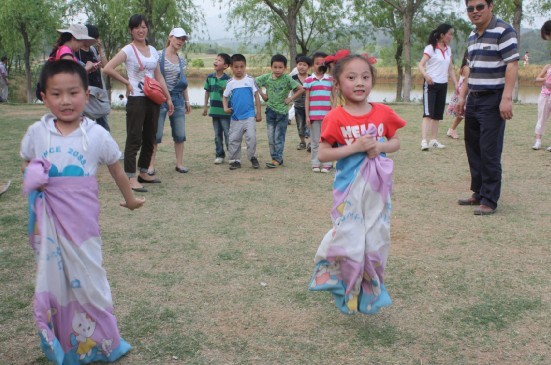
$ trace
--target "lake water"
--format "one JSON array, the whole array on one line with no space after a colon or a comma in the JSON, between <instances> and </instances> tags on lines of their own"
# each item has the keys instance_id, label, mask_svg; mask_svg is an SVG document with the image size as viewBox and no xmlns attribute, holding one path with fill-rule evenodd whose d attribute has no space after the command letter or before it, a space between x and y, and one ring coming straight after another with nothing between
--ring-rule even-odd
<instances>
[{"instance_id":1,"label":"lake water","mask_svg":"<svg viewBox=\"0 0 551 365\"><path fill-rule=\"evenodd\" d=\"M370 95L370 101L377 102L395 102L396 84L377 84L372 91ZM189 82L188 92L191 104L202 106L204 102L204 90L203 88L204 80L188 80ZM519 89L519 98L522 103L529 104L536 104L542 87L522 86ZM118 94L124 94L126 90L121 83L116 82L112 83L112 102L118 102ZM411 92L411 100L421 102L422 100L422 85L413 85ZM449 100L453 94L453 87L448 90L447 99Z\"/></svg>"}]
</instances>

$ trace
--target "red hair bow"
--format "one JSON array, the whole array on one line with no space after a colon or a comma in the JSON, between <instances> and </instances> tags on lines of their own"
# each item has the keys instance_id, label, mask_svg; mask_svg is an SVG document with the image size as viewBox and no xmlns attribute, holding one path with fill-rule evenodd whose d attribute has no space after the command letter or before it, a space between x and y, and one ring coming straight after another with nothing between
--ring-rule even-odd
<instances>
[{"instance_id":1,"label":"red hair bow","mask_svg":"<svg viewBox=\"0 0 551 365\"><path fill-rule=\"evenodd\" d=\"M350 50L344 49L345 50L340 50L335 53L334 55L331 55L327 56L324 60L326 65L327 64L334 62L335 63L340 60L350 55L351 54ZM371 57L366 53L362 53L361 55L368 63L372 65L376 63L377 61L375 57Z\"/></svg>"},{"instance_id":2,"label":"red hair bow","mask_svg":"<svg viewBox=\"0 0 551 365\"><path fill-rule=\"evenodd\" d=\"M341 59L350 55L350 50L348 50L344 49L346 50L341 50L337 51L334 55L330 55L325 58L325 63L328 64L334 62L336 62L335 63Z\"/></svg>"},{"instance_id":3,"label":"red hair bow","mask_svg":"<svg viewBox=\"0 0 551 365\"><path fill-rule=\"evenodd\" d=\"M377 59L375 57L371 57L366 53L362 53L361 56L365 59L366 59L368 63L372 65L376 63L377 63Z\"/></svg>"}]
</instances>

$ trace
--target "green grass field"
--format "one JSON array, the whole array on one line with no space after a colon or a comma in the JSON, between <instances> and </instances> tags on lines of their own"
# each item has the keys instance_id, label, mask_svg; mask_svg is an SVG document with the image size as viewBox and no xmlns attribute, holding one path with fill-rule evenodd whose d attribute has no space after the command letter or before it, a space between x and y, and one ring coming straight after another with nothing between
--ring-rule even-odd
<instances>
[{"instance_id":1,"label":"green grass field","mask_svg":"<svg viewBox=\"0 0 551 365\"><path fill-rule=\"evenodd\" d=\"M330 216L332 174L315 174L310 171L308 153L295 150L298 138L294 123L288 129L284 168L252 170L245 162L241 170L230 171L227 164L215 166L212 122L196 108L188 118L185 162L191 173L179 174L174 171L174 153L168 125L158 153L157 167L162 184L150 187L144 208L132 212L118 206L122 197L104 166L99 173L104 264L110 281L121 334L134 348L119 364L551 364L551 188L551 152L531 150L536 114L536 105L515 105L515 118L508 122L503 157L503 188L498 212L492 216L473 216L473 208L456 206L456 199L469 195L469 176L463 141L440 138L447 148L423 153L419 148L421 105L397 104L392 107L409 122L400 133L402 149L391 156L395 162L392 222L392 243L385 283L394 303L376 316L344 316L336 309L329 294L306 290L313 270L313 258L321 238L331 227ZM46 111L43 106L0 105L0 184L12 178L12 188L0 198L0 326L0 364L45 364L33 321L32 302L35 264L26 236L26 199L22 196L19 145L26 128ZM124 112L116 109L109 118L115 140L124 148ZM269 159L265 122L257 124L258 152L261 165ZM440 133L443 137L451 121L443 122ZM544 136L544 146L551 145L551 138Z\"/></svg>"}]
</instances>

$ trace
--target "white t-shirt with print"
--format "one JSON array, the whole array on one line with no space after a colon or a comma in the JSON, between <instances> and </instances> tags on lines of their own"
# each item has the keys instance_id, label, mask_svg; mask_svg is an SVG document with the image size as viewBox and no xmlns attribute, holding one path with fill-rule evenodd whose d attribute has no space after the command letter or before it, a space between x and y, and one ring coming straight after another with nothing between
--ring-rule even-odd
<instances>
[{"instance_id":1,"label":"white t-shirt with print","mask_svg":"<svg viewBox=\"0 0 551 365\"><path fill-rule=\"evenodd\" d=\"M121 153L117 144L108 132L94 121L84 117L80 127L67 136L61 135L57 130L54 123L55 118L53 114L47 113L40 121L36 122L29 127L21 143L21 156L26 162L36 158L45 158L52 163L50 176L92 176L96 174L99 164L111 165L118 162Z\"/></svg>"},{"instance_id":2,"label":"white t-shirt with print","mask_svg":"<svg viewBox=\"0 0 551 365\"><path fill-rule=\"evenodd\" d=\"M145 76L152 78L154 78L154 72L157 66L159 59L159 55L155 47L149 46L150 56L146 58L136 47L136 51L144 68L142 71L138 62L134 49L131 44L129 44L122 48L127 57L125 63L129 80L130 83L133 89L133 94L130 96L145 96L143 92L143 81Z\"/></svg>"}]
</instances>

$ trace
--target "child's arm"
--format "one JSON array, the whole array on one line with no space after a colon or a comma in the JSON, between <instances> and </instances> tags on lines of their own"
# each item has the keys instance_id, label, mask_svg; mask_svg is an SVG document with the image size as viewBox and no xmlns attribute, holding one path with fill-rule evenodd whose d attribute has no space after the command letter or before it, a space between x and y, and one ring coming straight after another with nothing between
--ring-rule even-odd
<instances>
[{"instance_id":1,"label":"child's arm","mask_svg":"<svg viewBox=\"0 0 551 365\"><path fill-rule=\"evenodd\" d=\"M229 108L228 105L228 100L226 96L223 96L223 100L222 98L224 112L226 112L228 114L232 114L232 108Z\"/></svg>"},{"instance_id":2,"label":"child's arm","mask_svg":"<svg viewBox=\"0 0 551 365\"><path fill-rule=\"evenodd\" d=\"M262 121L261 106L260 98L259 95L258 90L255 94L256 113L256 121L258 122Z\"/></svg>"},{"instance_id":3,"label":"child's arm","mask_svg":"<svg viewBox=\"0 0 551 365\"><path fill-rule=\"evenodd\" d=\"M432 79L426 72L425 66L429 59L429 57L427 54L423 54L423 56L421 60L418 64L418 68L421 74L428 85L432 85L434 82Z\"/></svg>"},{"instance_id":4,"label":"child's arm","mask_svg":"<svg viewBox=\"0 0 551 365\"><path fill-rule=\"evenodd\" d=\"M535 80L537 82L544 82L546 81L546 77L547 71L551 65L549 64L548 64L544 66L544 67L538 75Z\"/></svg>"},{"instance_id":5,"label":"child's arm","mask_svg":"<svg viewBox=\"0 0 551 365\"><path fill-rule=\"evenodd\" d=\"M257 85L257 90L260 96L264 102L268 101L268 90L266 85L265 84L266 75L261 75L255 79L256 87ZM262 86L263 87L266 89L266 93L265 94L262 90Z\"/></svg>"},{"instance_id":6,"label":"child's arm","mask_svg":"<svg viewBox=\"0 0 551 365\"><path fill-rule=\"evenodd\" d=\"M259 87L258 92L260 96L265 102L269 100L268 99L267 91L266 89L266 93L263 92L261 87L260 89Z\"/></svg>"},{"instance_id":7,"label":"child's arm","mask_svg":"<svg viewBox=\"0 0 551 365\"><path fill-rule=\"evenodd\" d=\"M133 95L133 89L131 85L129 80L123 77L116 69L119 65L126 61L127 56L125 52L121 50L107 63L103 69L103 72L112 78L122 83L126 86L126 96Z\"/></svg>"},{"instance_id":8,"label":"child's arm","mask_svg":"<svg viewBox=\"0 0 551 365\"><path fill-rule=\"evenodd\" d=\"M210 95L208 91L205 90L204 101L203 116L207 116L208 115L209 103L208 105Z\"/></svg>"},{"instance_id":9,"label":"child's arm","mask_svg":"<svg viewBox=\"0 0 551 365\"><path fill-rule=\"evenodd\" d=\"M333 148L327 141L321 141L319 145L318 158L320 162L328 162L342 159L356 153L365 152L369 158L375 158L381 153L391 153L400 149L400 141L396 134L395 136L384 142L379 142L374 140L373 136L369 135L364 135L356 140L355 142L349 145Z\"/></svg>"},{"instance_id":10,"label":"child's arm","mask_svg":"<svg viewBox=\"0 0 551 365\"><path fill-rule=\"evenodd\" d=\"M464 114L465 100L467 94L468 88L468 79L470 75L470 69L467 65L463 67L464 71L464 79L463 84L459 91L458 100L455 110L458 116L463 116Z\"/></svg>"},{"instance_id":11,"label":"child's arm","mask_svg":"<svg viewBox=\"0 0 551 365\"><path fill-rule=\"evenodd\" d=\"M311 122L309 116L309 111L310 103L309 105L310 93L310 89L306 89L305 92L305 120L308 127L309 129L311 126Z\"/></svg>"},{"instance_id":12,"label":"child's arm","mask_svg":"<svg viewBox=\"0 0 551 365\"><path fill-rule=\"evenodd\" d=\"M289 97L285 99L285 104L289 104L293 101L299 97L303 94L305 90L302 85L298 85L294 90L294 93Z\"/></svg>"},{"instance_id":13,"label":"child's arm","mask_svg":"<svg viewBox=\"0 0 551 365\"><path fill-rule=\"evenodd\" d=\"M130 186L129 180L122 168L120 163L118 161L108 166L109 171L111 175L115 181L125 200L125 203L120 203L120 206L127 208L131 210L137 209L141 207L145 202L145 198L138 198L134 197L133 193Z\"/></svg>"},{"instance_id":14,"label":"child's arm","mask_svg":"<svg viewBox=\"0 0 551 365\"><path fill-rule=\"evenodd\" d=\"M31 161L24 161L21 168L22 173L25 173L25 169L26 169L30 162Z\"/></svg>"}]
</instances>

